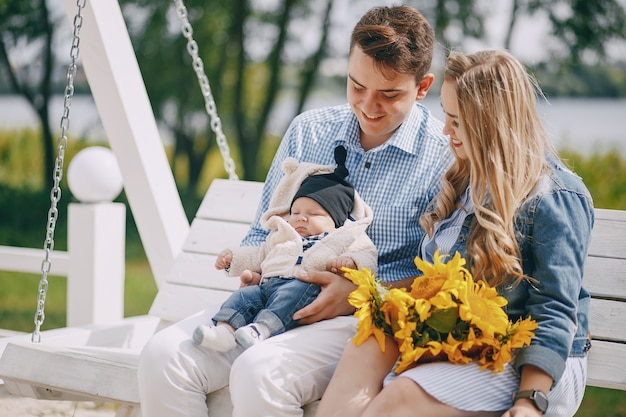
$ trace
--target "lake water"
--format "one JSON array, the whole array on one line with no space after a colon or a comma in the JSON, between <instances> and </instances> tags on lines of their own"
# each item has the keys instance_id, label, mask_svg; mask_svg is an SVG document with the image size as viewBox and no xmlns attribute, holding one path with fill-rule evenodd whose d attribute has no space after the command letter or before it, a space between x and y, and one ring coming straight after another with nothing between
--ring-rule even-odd
<instances>
[{"instance_id":1,"label":"lake water","mask_svg":"<svg viewBox=\"0 0 626 417\"><path fill-rule=\"evenodd\" d=\"M560 149L566 147L582 153L589 153L595 151L604 152L611 149L616 149L626 156L626 99L585 99L558 98L550 101L550 103L540 102L539 109L547 129L555 146ZM102 140L106 137L92 98L88 96L74 96L70 114L70 132L96 140ZM0 96L0 128L18 128L36 125L37 121L34 113L25 100L18 96ZM286 98L276 110L270 126L271 132L280 136L284 131L292 113L285 108L292 106ZM346 101L341 97L313 96L307 107L318 107L331 104L337 104ZM53 100L51 111L52 124L58 126L62 112L63 101L61 96ZM430 108L438 117L443 117L438 97L434 96L424 100L424 104ZM163 131L164 140L168 139Z\"/></svg>"}]
</instances>

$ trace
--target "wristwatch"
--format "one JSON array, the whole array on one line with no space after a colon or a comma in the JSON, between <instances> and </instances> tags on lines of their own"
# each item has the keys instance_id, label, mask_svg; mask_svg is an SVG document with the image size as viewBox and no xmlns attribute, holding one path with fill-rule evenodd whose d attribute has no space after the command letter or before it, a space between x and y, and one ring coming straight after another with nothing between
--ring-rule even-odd
<instances>
[{"instance_id":1,"label":"wristwatch","mask_svg":"<svg viewBox=\"0 0 626 417\"><path fill-rule=\"evenodd\" d=\"M537 409L543 413L547 410L549 402L547 396L542 391L536 390L525 390L513 394L512 397L513 403L522 398L527 398L531 400L533 404Z\"/></svg>"}]
</instances>

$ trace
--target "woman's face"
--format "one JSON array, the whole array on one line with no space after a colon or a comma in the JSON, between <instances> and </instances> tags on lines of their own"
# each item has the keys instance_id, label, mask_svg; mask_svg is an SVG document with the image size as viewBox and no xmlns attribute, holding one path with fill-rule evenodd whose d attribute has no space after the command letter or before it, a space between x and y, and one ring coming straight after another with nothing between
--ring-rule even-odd
<instances>
[{"instance_id":1,"label":"woman's face","mask_svg":"<svg viewBox=\"0 0 626 417\"><path fill-rule=\"evenodd\" d=\"M390 137L403 122L411 110L416 100L424 97L419 95L427 93L419 88L413 75L396 73L392 80L387 78L376 66L374 59L365 54L360 47L355 46L350 54L347 87L347 98L359 122L361 130L361 145L366 150L373 148L382 144ZM387 71L386 76L391 72Z\"/></svg>"},{"instance_id":2,"label":"woman's face","mask_svg":"<svg viewBox=\"0 0 626 417\"><path fill-rule=\"evenodd\" d=\"M456 82L444 81L441 90L441 105L445 115L445 122L443 132L444 134L449 136L451 148L458 158L463 159L467 159L467 153L464 144L465 139L461 132L459 121L460 117L456 91Z\"/></svg>"}]
</instances>

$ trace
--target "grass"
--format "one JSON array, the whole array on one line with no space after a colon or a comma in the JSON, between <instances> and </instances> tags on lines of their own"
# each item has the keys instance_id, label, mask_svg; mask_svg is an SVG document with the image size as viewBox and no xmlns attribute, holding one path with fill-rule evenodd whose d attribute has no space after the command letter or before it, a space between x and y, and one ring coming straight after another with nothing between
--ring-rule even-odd
<instances>
[{"instance_id":1,"label":"grass","mask_svg":"<svg viewBox=\"0 0 626 417\"><path fill-rule=\"evenodd\" d=\"M626 391L617 390L594 387L587 387L583 401L575 417L626 417Z\"/></svg>"},{"instance_id":2,"label":"grass","mask_svg":"<svg viewBox=\"0 0 626 417\"><path fill-rule=\"evenodd\" d=\"M0 288L4 288L0 295L0 329L5 329L24 332L32 332L34 328L34 318L37 305L37 291L41 277L40 274L17 273L0 271ZM156 286L147 259L128 259L126 266L124 309L126 317L147 314L153 300L157 292ZM57 276L48 276L48 289L45 306L45 319L42 331L66 326L67 278Z\"/></svg>"}]
</instances>

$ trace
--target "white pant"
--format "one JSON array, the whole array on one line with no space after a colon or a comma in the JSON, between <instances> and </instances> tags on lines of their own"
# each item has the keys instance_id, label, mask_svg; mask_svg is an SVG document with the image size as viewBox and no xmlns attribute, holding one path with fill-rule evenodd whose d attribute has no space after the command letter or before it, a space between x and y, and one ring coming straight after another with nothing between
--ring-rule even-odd
<instances>
[{"instance_id":1,"label":"white pant","mask_svg":"<svg viewBox=\"0 0 626 417\"><path fill-rule=\"evenodd\" d=\"M196 346L191 342L192 333L198 324L209 324L213 315L217 310L216 306L162 330L153 336L141 353L138 376L142 413L143 417L205 417L209 415L206 399L206 395L230 384L230 394L234 409L232 417L262 417L303 416L302 406L320 398L327 386L345 345L355 334L357 320L352 317L342 317L296 328L271 338L242 352L239 348L225 354Z\"/></svg>"}]
</instances>

